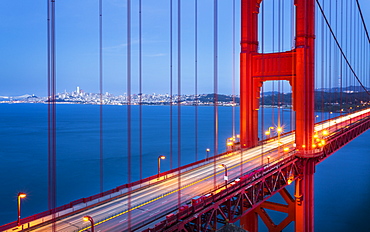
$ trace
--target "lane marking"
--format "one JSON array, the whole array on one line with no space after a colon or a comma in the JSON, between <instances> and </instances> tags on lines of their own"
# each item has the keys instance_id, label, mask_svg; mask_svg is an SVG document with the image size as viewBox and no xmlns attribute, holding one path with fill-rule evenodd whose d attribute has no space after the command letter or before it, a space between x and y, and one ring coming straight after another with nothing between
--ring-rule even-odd
<instances>
[{"instance_id":1,"label":"lane marking","mask_svg":"<svg viewBox=\"0 0 370 232\"><path fill-rule=\"evenodd\" d=\"M94 226L96 226L113 219L127 213L139 208L140 207L144 206L161 199L191 186L194 185L211 178L224 172L223 170L217 172L216 173L201 179L184 186L179 189L174 190L166 194L164 194L160 196L142 204L135 207L129 209L111 217L99 222L95 223ZM270 151L248 159L244 161L241 163L235 164L228 169L232 169L246 163L256 159L272 151L270 149ZM89 226L85 228L78 231L78 232L82 232L83 231L91 228L91 226ZM324 124L315 126L316 127L322 126L323 127L325 123ZM324 128L326 128L330 127L330 123L327 127ZM149 215L152 216L153 214ZM286 138L290 136L285 137ZM346 121L349 119L345 120ZM292 136L294 135L289 135ZM290 143L292 142L287 142Z\"/></svg>"},{"instance_id":2,"label":"lane marking","mask_svg":"<svg viewBox=\"0 0 370 232\"><path fill-rule=\"evenodd\" d=\"M94 226L96 226L111 220L122 215L132 211L141 207L149 204L165 197L178 192L179 191L206 180L209 179L214 176L220 174L224 172L224 170L223 170L216 172L216 174L211 174L211 175L194 182L191 183L180 188L181 189L176 189L168 193L153 199L149 201L137 206L122 212L116 215L110 217L106 219L101 221L94 224ZM241 164L243 164L251 161L260 157L266 153L262 153L264 154L261 154L252 158L248 159ZM91 228L91 226L89 226L77 231L80 232L81 232ZM236 167L239 165L237 164L233 166L232 165L231 169ZM152 216L153 214L149 215Z\"/></svg>"}]
</instances>

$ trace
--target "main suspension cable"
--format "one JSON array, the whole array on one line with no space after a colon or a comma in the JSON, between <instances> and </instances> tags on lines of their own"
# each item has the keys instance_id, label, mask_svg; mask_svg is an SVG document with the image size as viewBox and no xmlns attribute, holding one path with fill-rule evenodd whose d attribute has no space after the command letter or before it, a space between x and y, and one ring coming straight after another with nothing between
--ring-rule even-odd
<instances>
[{"instance_id":1,"label":"main suspension cable","mask_svg":"<svg viewBox=\"0 0 370 232\"><path fill-rule=\"evenodd\" d=\"M319 7L321 13L324 18L325 21L339 49L348 66L358 82L368 95L370 95L370 94L361 81L357 75L349 61L344 53L344 52L336 37L328 20L319 1L317 0L316 1Z\"/></svg>"}]
</instances>

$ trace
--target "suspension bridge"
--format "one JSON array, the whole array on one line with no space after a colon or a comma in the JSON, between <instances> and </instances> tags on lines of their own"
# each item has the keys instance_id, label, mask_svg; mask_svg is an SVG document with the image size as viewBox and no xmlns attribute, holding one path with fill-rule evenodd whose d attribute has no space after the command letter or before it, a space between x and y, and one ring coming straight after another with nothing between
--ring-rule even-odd
<instances>
[{"instance_id":1,"label":"suspension bridge","mask_svg":"<svg viewBox=\"0 0 370 232\"><path fill-rule=\"evenodd\" d=\"M55 10L59 2L48 1L48 156L48 210L37 214L22 218L18 214L18 220L0 227L1 231L201 231L215 231L227 224L237 222L248 231L258 231L258 217L270 231L281 231L293 222L295 231L314 231L314 179L316 166L368 129L370 125L369 94L368 90L370 69L369 62L370 40L359 2L338 0L323 1L317 0L273 1L252 0L230 1L232 12L232 55L233 67L228 75L233 85L232 103L233 111L232 120L233 128L226 142L226 152L219 152L219 70L222 65L219 61L219 37L223 32L219 30L219 1L209 1L213 8L212 29L213 52L212 56L213 122L214 154L201 159L185 165L181 163L181 108L183 56L187 48L182 47L182 16L188 13L183 11L181 1L169 1L169 37L170 57L168 66L170 87L170 153L171 170L160 172L162 156L158 156L158 173L143 178L142 139L142 88L144 81L142 77L142 26L141 21L142 1L126 1L126 24L127 48L126 52L127 110L127 183L110 190L104 190L103 168L104 154L103 141L110 138L104 137L103 110L103 2L99 0L99 44L100 132L100 192L95 195L79 199L60 206L56 205L57 160L56 87L56 25ZM132 141L137 139L132 132L132 116L131 103L133 77L132 50L132 14L136 9L139 17L139 62L138 89L139 103L140 179L132 181L133 168L132 163L133 150ZM198 54L198 16L203 12L198 12L198 0L193 1L194 18L194 74L194 107L198 107ZM265 90L267 82L271 83L273 104L276 108L275 125L264 125ZM286 213L286 218L276 225L273 221L265 209ZM291 109L289 119L290 131L285 131L282 111L288 104ZM240 129L235 126L237 95L240 97ZM281 194L286 204L272 202L270 197ZM240 94L235 93L237 69L240 74ZM282 92L290 85L289 95L292 100L287 103ZM295 185L294 196L285 188L290 185ZM363 98L350 98L356 92L363 92ZM326 120L317 121L318 114L329 116ZM240 38L236 38L236 25L240 25ZM237 9L240 13L240 24L236 23ZM26 195L18 194L18 208L21 200ZM235 41L240 41L240 49L236 50ZM287 8L291 18L287 27ZM285 40L292 40L288 50ZM174 83L178 87L175 95L173 87ZM177 157L172 152L177 145ZM195 119L195 129L199 126ZM172 165L174 159L179 163ZM132 2L138 7L133 9ZM198 141L197 131L194 137Z\"/></svg>"}]
</instances>

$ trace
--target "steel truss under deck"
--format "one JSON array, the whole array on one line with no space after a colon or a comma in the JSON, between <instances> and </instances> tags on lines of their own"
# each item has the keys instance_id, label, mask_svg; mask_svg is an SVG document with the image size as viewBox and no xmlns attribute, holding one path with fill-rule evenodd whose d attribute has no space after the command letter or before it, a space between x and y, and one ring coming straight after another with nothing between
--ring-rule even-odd
<instances>
[{"instance_id":1,"label":"steel truss under deck","mask_svg":"<svg viewBox=\"0 0 370 232\"><path fill-rule=\"evenodd\" d=\"M168 218L155 226L155 228L144 230L149 231L181 232L184 231L214 231L229 223L233 223L245 217L248 219L248 214L258 214L269 229L271 231L280 231L295 220L294 213L296 206L300 205L302 199L298 194L297 185L302 180L305 162L308 160L294 155L277 163L267 165L260 169L242 176L239 181L232 184L218 192L212 194L199 205L192 206L180 211L170 219ZM328 138L326 145L316 153L315 158L311 158L315 165L319 163L361 134L370 128L370 116L349 125L345 128L339 130ZM279 225L275 225L264 209L270 209L282 212L288 213L288 215ZM280 193L288 205L284 205L266 201L276 193ZM297 179L296 186L295 201L285 188L285 187Z\"/></svg>"}]
</instances>

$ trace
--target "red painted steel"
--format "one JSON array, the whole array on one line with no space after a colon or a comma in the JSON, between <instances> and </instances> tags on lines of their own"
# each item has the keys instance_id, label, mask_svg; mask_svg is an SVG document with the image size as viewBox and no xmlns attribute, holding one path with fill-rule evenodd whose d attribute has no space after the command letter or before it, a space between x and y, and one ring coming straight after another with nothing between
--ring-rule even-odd
<instances>
[{"instance_id":1,"label":"red painted steel","mask_svg":"<svg viewBox=\"0 0 370 232\"><path fill-rule=\"evenodd\" d=\"M177 223L166 221L164 223L158 224L153 228L147 231L215 231L227 223L233 223L241 219L241 217L246 215L274 194L278 192L290 183L288 180L295 180L301 172L298 158L290 157L290 158L272 166L265 167L241 177L237 183L229 184L229 187L208 196L209 201L204 200L196 206L191 206L175 214L178 218Z\"/></svg>"},{"instance_id":2,"label":"red painted steel","mask_svg":"<svg viewBox=\"0 0 370 232\"><path fill-rule=\"evenodd\" d=\"M315 152L311 152L312 148L314 131L314 69L315 31L315 0L295 0L294 2L296 9L296 25L295 48L291 51L278 53L262 54L258 54L258 16L261 0L242 0L241 17L242 22L241 35L240 78L240 143L243 148L249 148L258 145L258 114L260 93L260 89L265 81L272 80L288 80L292 88L293 96L293 109L296 113L296 131L295 138L297 148L301 154L303 165L304 163L302 177L297 183L297 193L301 199L296 207L296 231L313 231L314 207L313 209L314 195L314 179L315 165L314 160L310 159L317 155Z\"/></svg>"},{"instance_id":3,"label":"red painted steel","mask_svg":"<svg viewBox=\"0 0 370 232\"><path fill-rule=\"evenodd\" d=\"M312 141L314 129L314 41L315 37L314 18L314 0L296 0L296 43L295 47L292 51L275 53L258 53L258 16L261 0L243 0L242 5L240 71L240 126L241 146L244 148L255 147L258 143L258 115L260 92L263 82L274 80L284 80L288 81L292 87L293 95L293 108L296 113L296 143L299 148L303 150L310 150L312 145Z\"/></svg>"},{"instance_id":4,"label":"red painted steel","mask_svg":"<svg viewBox=\"0 0 370 232\"><path fill-rule=\"evenodd\" d=\"M321 149L315 149L315 158L308 158L290 157L278 164L271 166L267 166L252 172L240 178L241 180L220 192L212 194L205 198L195 206L190 206L186 205L173 214L171 218L160 223L156 226L144 231L209 231L218 229L228 223L233 223L239 220L248 231L258 231L258 224L255 213L258 213L263 219L267 220L265 213L260 208L274 209L284 208L275 203L266 203L269 197L279 192L287 198L289 197L281 191L285 191L285 187L295 180L296 187L294 196L296 200L291 199L287 199L288 207L285 211L289 215L278 225L274 225L271 221L267 226L275 229L269 231L279 231L283 229L292 222L295 221L295 231L313 231L313 213L313 176L316 165L365 131L370 128L370 114L365 117L361 116L357 117L358 121L347 125L337 133L334 133L328 137L327 144ZM173 218L174 214L178 218L176 223ZM312 204L307 208L306 203Z\"/></svg>"},{"instance_id":5,"label":"red painted steel","mask_svg":"<svg viewBox=\"0 0 370 232\"><path fill-rule=\"evenodd\" d=\"M319 155L314 158L316 165L365 131L370 128L370 112L353 118L350 120L341 123L342 129L339 129L327 138L326 146L323 147L321 152L317 152ZM148 181L157 179L157 175L152 176L136 182L119 186L116 188L85 198L80 199L54 209L54 212L59 212L70 208L81 203L85 203L97 198L105 196L119 191L128 187L128 185L133 186L137 186ZM258 173L262 170L252 172L243 177L242 181L246 179L253 181L247 186L258 185L259 181L268 181L265 183L274 183L273 185L269 184L265 189L273 194L277 191L276 186L284 187L279 185L288 179L290 176L278 174L281 176L275 175L274 178L283 178L278 181L269 182L269 174L263 176ZM53 212L49 210L44 212L21 219L21 223L25 224L49 215ZM198 216L198 221L202 214L191 215L188 211L189 206L186 205L181 208L178 211L177 217L186 218ZM216 201L223 201L226 196L220 197L221 195L211 195L204 199L204 204L207 206ZM199 165L207 160L202 160L179 168L183 170L187 168L193 168L197 165ZM16 221L5 225L0 226L1 231L15 227L16 227ZM113 198L111 198L93 205L89 207L78 210L80 212L98 204L103 204L108 201L121 197L123 196L120 195ZM178 170L178 168L165 172L160 174L163 176L170 174L175 174ZM236 191L238 185L234 185L233 187L228 188L228 191L221 194L225 194ZM299 193L300 189L296 188L296 202L299 203L301 199ZM226 152L210 158L211 159L221 157L228 154L230 152ZM300 171L298 175L301 179L303 176L303 172ZM198 210L205 209L203 205L199 205ZM176 226L179 221L176 223L171 223L171 227ZM336 120L340 118L338 117L330 120ZM275 186L272 191L270 186ZM299 170L303 170L301 166L299 166ZM164 228L169 229L169 225ZM290 160L286 160L283 162L287 162ZM268 173L266 169L264 173ZM207 211L199 211L205 213ZM190 221L197 219L189 219ZM233 221L236 221L235 216ZM243 215L247 215L244 212Z\"/></svg>"},{"instance_id":6,"label":"red painted steel","mask_svg":"<svg viewBox=\"0 0 370 232\"><path fill-rule=\"evenodd\" d=\"M53 209L54 210L49 210L33 215L21 219L21 224L25 224L44 217L72 208L77 205L82 203L86 203L98 198L106 196L120 191L120 190L134 187L140 188L140 185L158 179L158 174L130 183L119 186L113 189L84 198L79 199ZM176 176L179 171L184 172L190 168L194 168L198 165L201 165L209 162L213 162L213 159L216 159L228 154L233 151L229 151L192 163L164 172L160 173L160 177L164 177L168 175ZM73 212L72 213L80 212L92 207L103 204L114 199L121 197L126 193L122 195L118 195L114 197L108 199L95 204L90 205ZM0 226L0 231L6 230L11 228L16 227L17 222L15 221L4 225ZM164 182L165 179L159 180ZM154 184L158 182L153 182Z\"/></svg>"}]
</instances>

